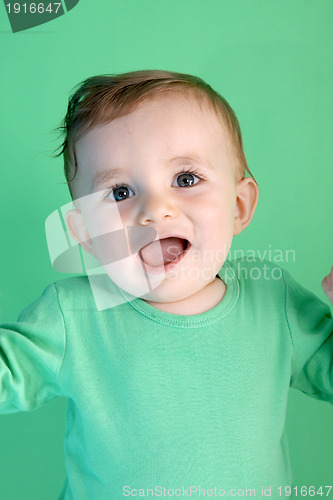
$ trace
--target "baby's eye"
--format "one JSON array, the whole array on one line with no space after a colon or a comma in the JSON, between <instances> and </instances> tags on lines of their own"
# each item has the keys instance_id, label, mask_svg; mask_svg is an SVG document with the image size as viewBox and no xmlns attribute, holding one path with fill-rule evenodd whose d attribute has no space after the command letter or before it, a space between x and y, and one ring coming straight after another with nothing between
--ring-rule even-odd
<instances>
[{"instance_id":1,"label":"baby's eye","mask_svg":"<svg viewBox=\"0 0 333 500\"><path fill-rule=\"evenodd\" d=\"M129 187L125 186L115 186L110 192L107 197L114 201L118 202L126 199L134 195L134 193Z\"/></svg>"},{"instance_id":2,"label":"baby's eye","mask_svg":"<svg viewBox=\"0 0 333 500\"><path fill-rule=\"evenodd\" d=\"M177 175L175 180L177 183L178 187L190 187L196 184L200 179L198 176L193 173L187 172L183 172Z\"/></svg>"}]
</instances>

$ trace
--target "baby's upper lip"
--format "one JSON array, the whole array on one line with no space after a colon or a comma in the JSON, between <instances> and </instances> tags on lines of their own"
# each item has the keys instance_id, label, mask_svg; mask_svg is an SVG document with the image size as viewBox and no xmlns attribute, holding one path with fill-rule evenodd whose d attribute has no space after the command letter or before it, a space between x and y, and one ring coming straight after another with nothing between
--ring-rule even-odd
<instances>
[{"instance_id":1,"label":"baby's upper lip","mask_svg":"<svg viewBox=\"0 0 333 500\"><path fill-rule=\"evenodd\" d=\"M160 239L158 240L169 238L176 238L183 239L188 241L186 237L183 235L182 235L175 233L164 233L166 234L161 233L157 233L157 238L155 239Z\"/></svg>"},{"instance_id":2,"label":"baby's upper lip","mask_svg":"<svg viewBox=\"0 0 333 500\"><path fill-rule=\"evenodd\" d=\"M162 240L168 238L177 238L185 240L190 244L190 241L183 235L179 233L165 232L159 232L153 228L148 226L131 226L127 228L130 249L130 253L133 254L141 250L141 249L155 241Z\"/></svg>"},{"instance_id":3,"label":"baby's upper lip","mask_svg":"<svg viewBox=\"0 0 333 500\"><path fill-rule=\"evenodd\" d=\"M190 242L185 236L178 233L161 233L157 232L157 237L153 240L151 242L165 239L170 238L178 238L184 240L186 240L189 244Z\"/></svg>"}]
</instances>

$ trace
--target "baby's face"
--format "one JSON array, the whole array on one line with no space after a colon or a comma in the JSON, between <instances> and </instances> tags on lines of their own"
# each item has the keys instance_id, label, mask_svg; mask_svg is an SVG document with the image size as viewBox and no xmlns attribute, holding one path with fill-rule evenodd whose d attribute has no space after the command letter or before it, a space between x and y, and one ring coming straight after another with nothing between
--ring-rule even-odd
<instances>
[{"instance_id":1,"label":"baby's face","mask_svg":"<svg viewBox=\"0 0 333 500\"><path fill-rule=\"evenodd\" d=\"M151 228L156 231L153 238L155 242L147 245L135 255L135 262L143 267L146 276L152 278L159 285L142 297L150 302L169 303L186 299L200 292L215 281L216 275L226 259L235 230L235 212L238 182L235 155L227 132L214 112L204 102L201 107L194 99L171 93L144 102L137 110L108 124L94 128L78 141L76 148L78 171L74 187L79 196L92 195L93 203L81 207L88 238L92 237L89 251L102 262L107 262L107 250L101 239L95 238L96 235L114 231L122 227ZM134 267L130 272L123 270L127 280L133 279Z\"/></svg>"}]
</instances>

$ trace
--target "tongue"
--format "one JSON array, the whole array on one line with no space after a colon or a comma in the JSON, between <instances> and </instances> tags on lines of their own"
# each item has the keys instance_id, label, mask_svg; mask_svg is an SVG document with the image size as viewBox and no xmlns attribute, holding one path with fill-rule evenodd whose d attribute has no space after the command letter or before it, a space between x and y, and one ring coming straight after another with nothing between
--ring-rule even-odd
<instances>
[{"instance_id":1,"label":"tongue","mask_svg":"<svg viewBox=\"0 0 333 500\"><path fill-rule=\"evenodd\" d=\"M141 251L141 258L146 264L150 266L155 267L168 263L175 260L185 249L184 240L179 238L171 237L155 241L145 246Z\"/></svg>"}]
</instances>

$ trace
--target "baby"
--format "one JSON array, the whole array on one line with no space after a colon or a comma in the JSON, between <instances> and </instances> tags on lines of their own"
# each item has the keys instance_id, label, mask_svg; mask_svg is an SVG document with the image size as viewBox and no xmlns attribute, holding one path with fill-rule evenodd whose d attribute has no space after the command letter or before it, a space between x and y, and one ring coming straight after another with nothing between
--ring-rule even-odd
<instances>
[{"instance_id":1,"label":"baby","mask_svg":"<svg viewBox=\"0 0 333 500\"><path fill-rule=\"evenodd\" d=\"M135 496L176 496L180 497L265 496L280 498L290 491L292 479L284 427L289 386L295 387L316 398L333 402L333 320L328 306L295 282L289 273L267 261L226 260L233 238L250 225L258 199L258 186L247 165L238 120L227 102L199 77L161 71L143 71L114 76L93 77L83 82L71 97L63 126L65 137L62 148L67 181L75 205L65 216L68 232L103 268L108 280L124 299L112 307L97 307L89 278L81 275L48 286L41 297L22 313L17 323L3 325L0 335L1 369L0 409L3 413L34 409L58 395L68 397L65 444L67 477L59 500L109 500ZM333 304L333 271L321 284Z\"/></svg>"}]
</instances>

